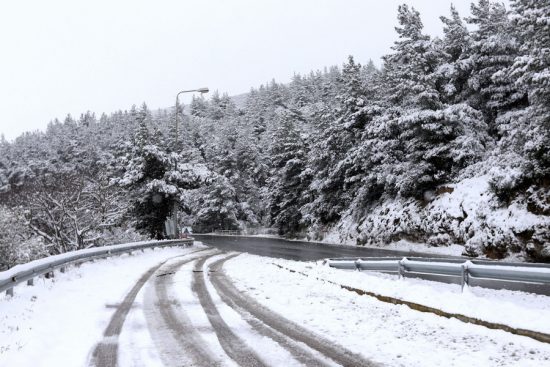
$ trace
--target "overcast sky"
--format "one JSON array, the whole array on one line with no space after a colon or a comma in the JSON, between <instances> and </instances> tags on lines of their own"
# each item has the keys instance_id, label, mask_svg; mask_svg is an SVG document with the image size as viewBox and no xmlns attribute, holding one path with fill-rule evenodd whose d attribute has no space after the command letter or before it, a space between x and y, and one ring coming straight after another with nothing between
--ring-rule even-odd
<instances>
[{"instance_id":1,"label":"overcast sky","mask_svg":"<svg viewBox=\"0 0 550 367\"><path fill-rule=\"evenodd\" d=\"M379 66L381 56L388 53L396 35L394 29L398 4L406 2L420 10L427 34L438 35L442 33L439 15L448 15L451 1L439 0L178 0L171 1L103 0L88 1L37 0L33 1L0 1L0 131L9 141L24 132L37 129L44 130L50 120L57 117L61 120L69 113L76 117L89 109L99 115L146 102L151 109L173 105L177 91L206 86L233 95L243 93L273 79L287 83L294 73L305 73L335 64L341 65L351 53L362 64L371 58ZM454 4L463 16L468 15L470 1L454 0Z\"/></svg>"}]
</instances>

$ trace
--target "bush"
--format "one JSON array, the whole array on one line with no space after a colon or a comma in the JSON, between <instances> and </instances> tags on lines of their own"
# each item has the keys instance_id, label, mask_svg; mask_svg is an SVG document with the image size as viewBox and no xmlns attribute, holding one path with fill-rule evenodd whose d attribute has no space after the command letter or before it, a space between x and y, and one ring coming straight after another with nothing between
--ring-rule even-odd
<instances>
[{"instance_id":1,"label":"bush","mask_svg":"<svg viewBox=\"0 0 550 367\"><path fill-rule=\"evenodd\" d=\"M19 209L10 209L4 206L0 206L0 272L18 264L28 262L48 255L46 246L41 238L34 235L24 223L26 223Z\"/></svg>"}]
</instances>

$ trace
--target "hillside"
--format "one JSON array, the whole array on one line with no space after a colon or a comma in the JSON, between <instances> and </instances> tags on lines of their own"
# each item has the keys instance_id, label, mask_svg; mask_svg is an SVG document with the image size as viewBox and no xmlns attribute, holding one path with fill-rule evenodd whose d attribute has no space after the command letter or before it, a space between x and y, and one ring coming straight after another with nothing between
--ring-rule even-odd
<instances>
[{"instance_id":1,"label":"hillside","mask_svg":"<svg viewBox=\"0 0 550 367\"><path fill-rule=\"evenodd\" d=\"M175 108L153 113L144 105L98 117L92 112L51 122L46 131L23 134L13 142L0 142L0 269L34 257L142 237L164 238L164 222L175 203L185 214L180 220L196 230L239 229L251 232L260 227L273 227L283 236L361 245L388 246L398 241L441 247L461 245L463 254L500 259L510 257L525 261L550 261L550 62L546 56L550 47L550 21L550 7L531 1L515 1L510 13L500 3L481 0L472 6L472 14L464 19L452 8L450 16L442 17L444 36L440 39L424 35L419 13L405 5L399 6L396 42L378 70L371 61L361 66L351 55L341 67L334 66L305 75L295 75L289 85L272 82L235 97L213 93L209 99L195 98L180 117L177 141L174 132Z\"/></svg>"}]
</instances>

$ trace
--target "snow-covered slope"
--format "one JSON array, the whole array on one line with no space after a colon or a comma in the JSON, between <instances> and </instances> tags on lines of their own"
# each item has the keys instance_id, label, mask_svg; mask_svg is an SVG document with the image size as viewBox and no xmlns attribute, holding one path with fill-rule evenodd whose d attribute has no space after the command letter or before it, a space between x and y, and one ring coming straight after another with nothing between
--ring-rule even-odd
<instances>
[{"instance_id":1,"label":"snow-covered slope","mask_svg":"<svg viewBox=\"0 0 550 367\"><path fill-rule=\"evenodd\" d=\"M489 186L490 175L484 175L464 179L454 184L445 185L430 195L422 202L412 199L400 199L388 200L375 208L357 222L349 215L345 217L325 235L324 240L330 242L377 246L395 245L399 240L402 245L417 243L435 247L448 247L449 253L456 254L456 245L462 246L464 254L476 256L484 255L491 258L516 257L550 257L550 240L547 236L550 225L550 217L543 215L537 215L528 211L526 203L520 198L506 206L499 203Z\"/></svg>"}]
</instances>

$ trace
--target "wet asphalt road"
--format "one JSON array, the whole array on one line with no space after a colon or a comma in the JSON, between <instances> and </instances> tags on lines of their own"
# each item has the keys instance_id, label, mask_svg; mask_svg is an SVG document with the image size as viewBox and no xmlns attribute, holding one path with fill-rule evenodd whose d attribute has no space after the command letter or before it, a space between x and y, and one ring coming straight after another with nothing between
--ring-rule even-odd
<instances>
[{"instance_id":1,"label":"wet asphalt road","mask_svg":"<svg viewBox=\"0 0 550 367\"><path fill-rule=\"evenodd\" d=\"M396 257L411 256L436 257L442 257L437 255L380 249L362 247L344 246L323 244L301 241L291 241L282 239L272 238L237 236L226 236L194 234L193 237L206 244L227 251L232 251L245 252L256 255L300 261L307 261L341 257Z\"/></svg>"},{"instance_id":2,"label":"wet asphalt road","mask_svg":"<svg viewBox=\"0 0 550 367\"><path fill-rule=\"evenodd\" d=\"M194 234L193 237L207 245L226 251L234 251L269 257L301 261L308 261L344 257L401 257L450 258L445 256L415 252L388 250L373 248L346 246L324 244L301 241L291 241L282 239L257 237L211 235ZM550 296L550 286L548 285L478 279L470 278L470 286L479 286L487 288L515 290L541 294ZM406 277L416 277L424 279L456 284L460 284L461 279L457 277L441 276L425 274L407 274ZM461 257L451 257L456 259Z\"/></svg>"}]
</instances>

